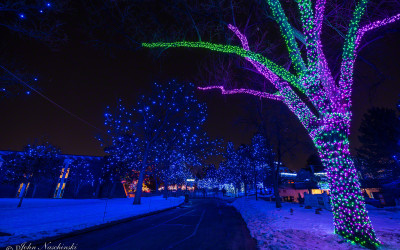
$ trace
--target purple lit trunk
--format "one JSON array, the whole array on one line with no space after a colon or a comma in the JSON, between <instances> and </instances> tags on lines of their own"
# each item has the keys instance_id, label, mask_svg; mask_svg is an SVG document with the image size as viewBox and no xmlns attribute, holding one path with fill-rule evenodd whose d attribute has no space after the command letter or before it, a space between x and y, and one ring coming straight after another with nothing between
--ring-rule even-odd
<instances>
[{"instance_id":1,"label":"purple lit trunk","mask_svg":"<svg viewBox=\"0 0 400 250\"><path fill-rule=\"evenodd\" d=\"M318 136L313 140L316 146L322 162L327 172L329 181L331 196L331 200L334 218L335 233L355 242L374 249L378 243L368 215L365 206L355 166L350 154L347 129L336 122L335 125L326 126L326 129Z\"/></svg>"}]
</instances>

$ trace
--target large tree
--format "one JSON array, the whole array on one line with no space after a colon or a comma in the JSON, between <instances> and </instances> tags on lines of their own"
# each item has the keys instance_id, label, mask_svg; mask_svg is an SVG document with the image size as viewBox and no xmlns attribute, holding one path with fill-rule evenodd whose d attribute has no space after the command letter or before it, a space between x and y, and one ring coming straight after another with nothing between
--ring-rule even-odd
<instances>
[{"instance_id":1,"label":"large tree","mask_svg":"<svg viewBox=\"0 0 400 250\"><path fill-rule=\"evenodd\" d=\"M246 36L235 24L228 24L228 28L236 35L240 42L241 46L200 41L195 42L183 41L142 43L142 47L153 48L167 48L176 47L201 48L223 53L233 54L243 58L251 63L256 71L268 80L276 89L275 93L263 92L256 87L252 89L245 88L227 89L223 85L209 86L201 89L205 90L214 89L220 89L225 94L244 93L283 102L299 119L311 138L328 173L334 217L335 232L344 237L365 246L372 247L379 245L379 241L376 237L366 210L353 160L350 156L349 143L350 123L352 115L351 104L354 65L364 34L369 31L394 22L400 19L400 14L395 15L361 25L360 22L366 10L368 1L364 0L358 1L352 14L348 20L348 26L344 41L338 80L332 73L332 65L328 64L324 51L321 38L321 32L324 20L325 0L318 0L314 3L309 0L296 1L299 8L302 31L296 29L290 24L279 0L267 0L266 2L278 26L288 51L291 62L289 68L282 67L262 54L252 51ZM306 45L301 48L295 39ZM300 54L303 50L305 55Z\"/></svg>"},{"instance_id":2,"label":"large tree","mask_svg":"<svg viewBox=\"0 0 400 250\"><path fill-rule=\"evenodd\" d=\"M139 172L138 182L137 186L141 187L145 176L146 172L151 165L157 162L162 162L166 164L165 168L169 168L168 164L177 162L174 160L167 159L168 153L175 152L180 153L185 156L180 149L184 148L184 142L189 140L190 137L197 137L202 130L202 126L206 119L206 109L204 104L199 102L194 95L195 88L193 84L180 84L172 82L164 85L154 84L152 93L148 95L142 95L134 107L128 108L120 104L115 112L107 112L105 117L108 128L108 133L112 139L109 145L118 160L126 163ZM142 191L141 188L137 188L135 195L134 204L140 204Z\"/></svg>"}]
</instances>

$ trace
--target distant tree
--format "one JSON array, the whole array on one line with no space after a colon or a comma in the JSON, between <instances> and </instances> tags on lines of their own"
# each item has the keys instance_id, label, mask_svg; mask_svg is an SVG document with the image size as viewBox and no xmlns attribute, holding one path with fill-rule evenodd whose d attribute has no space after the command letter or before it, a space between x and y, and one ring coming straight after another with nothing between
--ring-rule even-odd
<instances>
[{"instance_id":1,"label":"distant tree","mask_svg":"<svg viewBox=\"0 0 400 250\"><path fill-rule=\"evenodd\" d=\"M254 180L253 182L256 193L256 200L258 199L257 192L257 183L264 181L267 175L272 171L273 167L273 159L271 163L271 155L273 158L273 150L269 144L266 137L260 133L253 135L251 142L250 149L250 159L252 167L252 173Z\"/></svg>"},{"instance_id":2,"label":"distant tree","mask_svg":"<svg viewBox=\"0 0 400 250\"><path fill-rule=\"evenodd\" d=\"M138 139L135 135L134 130L134 123L132 111L125 107L121 100L118 100L117 106L113 109L107 107L105 114L105 125L107 129L107 137L103 138L98 138L104 147L104 151L108 154L104 158L104 165L102 171L102 181L112 184L108 195L109 199L113 197L117 184L121 182L123 178L133 170L137 170L137 167L140 161L138 154Z\"/></svg>"},{"instance_id":3,"label":"distant tree","mask_svg":"<svg viewBox=\"0 0 400 250\"><path fill-rule=\"evenodd\" d=\"M220 164L220 171L222 171L223 178L223 182L229 184L233 184L236 190L239 190L243 183L245 190L245 195L247 195L248 187L252 182L253 179L250 154L249 148L245 145L240 145L238 149L235 149L233 142L228 142L224 156L226 160Z\"/></svg>"},{"instance_id":4,"label":"distant tree","mask_svg":"<svg viewBox=\"0 0 400 250\"><path fill-rule=\"evenodd\" d=\"M6 181L10 183L21 184L19 183L27 184L29 183L34 186L32 197L34 197L39 183L55 180L60 175L60 168L62 165L62 160L59 156L60 154L60 150L54 146L48 143L44 143L40 145L27 145L21 153L12 154L5 158L4 167L5 171ZM21 207L25 194L22 194L19 203L17 207Z\"/></svg>"},{"instance_id":5,"label":"distant tree","mask_svg":"<svg viewBox=\"0 0 400 250\"><path fill-rule=\"evenodd\" d=\"M306 165L306 169L311 170L309 171L313 173L317 172L320 172L324 170L324 168L320 159L318 155L318 154L315 153L311 155L307 158Z\"/></svg>"},{"instance_id":6,"label":"distant tree","mask_svg":"<svg viewBox=\"0 0 400 250\"><path fill-rule=\"evenodd\" d=\"M94 175L90 165L86 160L82 160L78 159L80 160L74 160L69 166L69 176L68 180L73 188L74 199L75 198L77 198L82 187L86 185L92 185L93 187L94 181Z\"/></svg>"},{"instance_id":7,"label":"distant tree","mask_svg":"<svg viewBox=\"0 0 400 250\"><path fill-rule=\"evenodd\" d=\"M155 146L157 154L154 159L156 167L161 173L161 177L164 183L164 197L168 197L168 185L173 184L171 181L176 182L176 178L179 176L192 176L192 173L189 174L188 166L199 167L203 165L210 156L217 154L218 144L218 140L211 140L203 130L202 126L197 126L194 128L184 132L183 136L175 133L175 131L169 136L163 136Z\"/></svg>"},{"instance_id":8,"label":"distant tree","mask_svg":"<svg viewBox=\"0 0 400 250\"><path fill-rule=\"evenodd\" d=\"M398 166L395 158L400 150L399 139L400 141L400 121L397 116L395 110L384 108L374 107L365 114L359 129L360 134L359 139L361 146L357 150L359 157L363 160L366 174L368 174L375 178L392 175L392 171Z\"/></svg>"},{"instance_id":9,"label":"distant tree","mask_svg":"<svg viewBox=\"0 0 400 250\"><path fill-rule=\"evenodd\" d=\"M198 181L198 187L201 188L207 188L209 189L218 188L220 184L224 184L220 182L218 170L216 168L212 163L205 168L205 175L202 179Z\"/></svg>"}]
</instances>

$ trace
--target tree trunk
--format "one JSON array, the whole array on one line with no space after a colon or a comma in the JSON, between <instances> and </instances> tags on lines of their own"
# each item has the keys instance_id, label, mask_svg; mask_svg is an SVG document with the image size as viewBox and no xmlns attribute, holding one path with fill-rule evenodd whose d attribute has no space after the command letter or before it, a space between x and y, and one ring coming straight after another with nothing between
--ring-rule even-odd
<instances>
[{"instance_id":1,"label":"tree trunk","mask_svg":"<svg viewBox=\"0 0 400 250\"><path fill-rule=\"evenodd\" d=\"M22 195L19 196L21 196L18 204L17 207L18 208L22 206L22 203L26 193L27 188L27 184L23 184L25 185L24 191L23 189L22 193L23 191Z\"/></svg>"},{"instance_id":2,"label":"tree trunk","mask_svg":"<svg viewBox=\"0 0 400 250\"><path fill-rule=\"evenodd\" d=\"M159 183L157 179L158 178L155 178L156 192L154 193L158 194L158 193L159 189L158 191L159 187Z\"/></svg>"},{"instance_id":3,"label":"tree trunk","mask_svg":"<svg viewBox=\"0 0 400 250\"><path fill-rule=\"evenodd\" d=\"M275 166L275 164L273 164L274 168L274 174L273 172L274 182L274 192L276 203L276 208L280 208L282 207L281 203L281 199L279 193L279 184L280 172L281 158L281 154L280 141L278 141L278 150L277 154L278 158L278 162Z\"/></svg>"},{"instance_id":4,"label":"tree trunk","mask_svg":"<svg viewBox=\"0 0 400 250\"><path fill-rule=\"evenodd\" d=\"M95 193L95 198L99 198L100 196L100 195L101 181L100 183L98 180Z\"/></svg>"},{"instance_id":5,"label":"tree trunk","mask_svg":"<svg viewBox=\"0 0 400 250\"><path fill-rule=\"evenodd\" d=\"M34 187L32 194L32 196L30 197L34 198L36 193L37 188L37 184L35 184Z\"/></svg>"},{"instance_id":6,"label":"tree trunk","mask_svg":"<svg viewBox=\"0 0 400 250\"><path fill-rule=\"evenodd\" d=\"M167 200L168 196L168 184L169 186L168 181L164 181L164 187L163 198L166 198Z\"/></svg>"},{"instance_id":7,"label":"tree trunk","mask_svg":"<svg viewBox=\"0 0 400 250\"><path fill-rule=\"evenodd\" d=\"M147 160L149 149L149 143L146 147L144 154L144 156L142 160L142 164L141 169L139 175L137 186L136 190L133 204L136 205L140 205L141 203L141 198L143 186L143 184L146 168L147 170Z\"/></svg>"},{"instance_id":8,"label":"tree trunk","mask_svg":"<svg viewBox=\"0 0 400 250\"><path fill-rule=\"evenodd\" d=\"M117 182L116 184L115 180L112 185L112 187L109 194L108 198L111 199L112 199L113 196L115 192Z\"/></svg>"},{"instance_id":9,"label":"tree trunk","mask_svg":"<svg viewBox=\"0 0 400 250\"><path fill-rule=\"evenodd\" d=\"M347 126L335 122L334 126L329 126L317 137L313 140L316 146L322 162L327 172L330 186L332 209L333 209L335 232L336 233L350 240L370 248L376 248L379 242L376 237L366 210L363 196L361 190L360 185L354 163L350 155L347 129L342 129Z\"/></svg>"},{"instance_id":10,"label":"tree trunk","mask_svg":"<svg viewBox=\"0 0 400 250\"><path fill-rule=\"evenodd\" d=\"M276 208L280 208L282 207L279 192L279 166L275 166L277 167L274 167L273 180L275 201L276 201Z\"/></svg>"},{"instance_id":11,"label":"tree trunk","mask_svg":"<svg viewBox=\"0 0 400 250\"><path fill-rule=\"evenodd\" d=\"M258 200L257 191L257 176L256 167L254 167L254 186L255 190L256 202Z\"/></svg>"},{"instance_id":12,"label":"tree trunk","mask_svg":"<svg viewBox=\"0 0 400 250\"><path fill-rule=\"evenodd\" d=\"M80 181L77 185L77 186L74 193L74 198L76 199L78 197L80 186Z\"/></svg>"},{"instance_id":13,"label":"tree trunk","mask_svg":"<svg viewBox=\"0 0 400 250\"><path fill-rule=\"evenodd\" d=\"M137 183L135 195L133 204L136 205L140 205L141 203L141 198L143 186L143 184L145 173L145 168L142 167L142 169L139 174L138 182Z\"/></svg>"}]
</instances>

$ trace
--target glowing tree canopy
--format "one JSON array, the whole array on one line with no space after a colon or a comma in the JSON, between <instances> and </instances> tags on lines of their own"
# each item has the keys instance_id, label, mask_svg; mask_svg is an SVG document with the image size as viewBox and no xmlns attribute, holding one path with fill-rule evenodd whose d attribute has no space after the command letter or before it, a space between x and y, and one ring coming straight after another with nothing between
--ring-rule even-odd
<instances>
[{"instance_id":1,"label":"glowing tree canopy","mask_svg":"<svg viewBox=\"0 0 400 250\"><path fill-rule=\"evenodd\" d=\"M233 89L227 90L221 85L198 88L203 90L220 89L225 94L243 93L265 98L281 101L296 115L310 136L328 173L334 217L335 233L367 247L374 247L379 244L367 213L353 161L350 156L349 145L349 132L351 117L351 100L354 63L357 56L357 51L364 34L369 31L394 22L400 19L400 14L370 23L364 26L360 26L360 20L366 10L368 0L359 0L353 12L344 43L339 78L336 82L332 75L323 51L321 36L322 25L324 18L325 0L316 0L315 5L309 0L302 0L296 1L299 8L303 32L299 32L292 27L284 12L279 0L267 0L274 19L278 24L286 45L295 72L293 73L262 55L251 51L246 36L236 27L232 25L227 26L240 40L241 46L217 44L209 42L191 42L187 41L143 43L142 47L155 48L186 47L191 48L202 48L218 52L233 54L243 58L251 63L257 72L266 78L277 89L276 93L266 93L249 89ZM305 45L306 59L302 57L299 47L295 39L300 38Z\"/></svg>"},{"instance_id":2,"label":"glowing tree canopy","mask_svg":"<svg viewBox=\"0 0 400 250\"><path fill-rule=\"evenodd\" d=\"M206 105L198 101L194 95L195 88L193 84L179 84L175 82L162 85L154 83L152 94L141 96L134 107L126 107L120 103L113 112L109 108L105 114L105 124L107 128L107 132L111 141L107 144L111 146L106 148L106 152L110 154L108 167L112 177L121 173L126 173L126 169L134 169L139 172L138 183L139 188L142 185L146 172L154 164L160 164L155 166L168 169L177 161L176 156L189 158L187 147L195 146L198 142L195 138L202 137L203 132L202 127L206 119ZM142 189L138 188L135 194L134 204L140 204Z\"/></svg>"}]
</instances>

